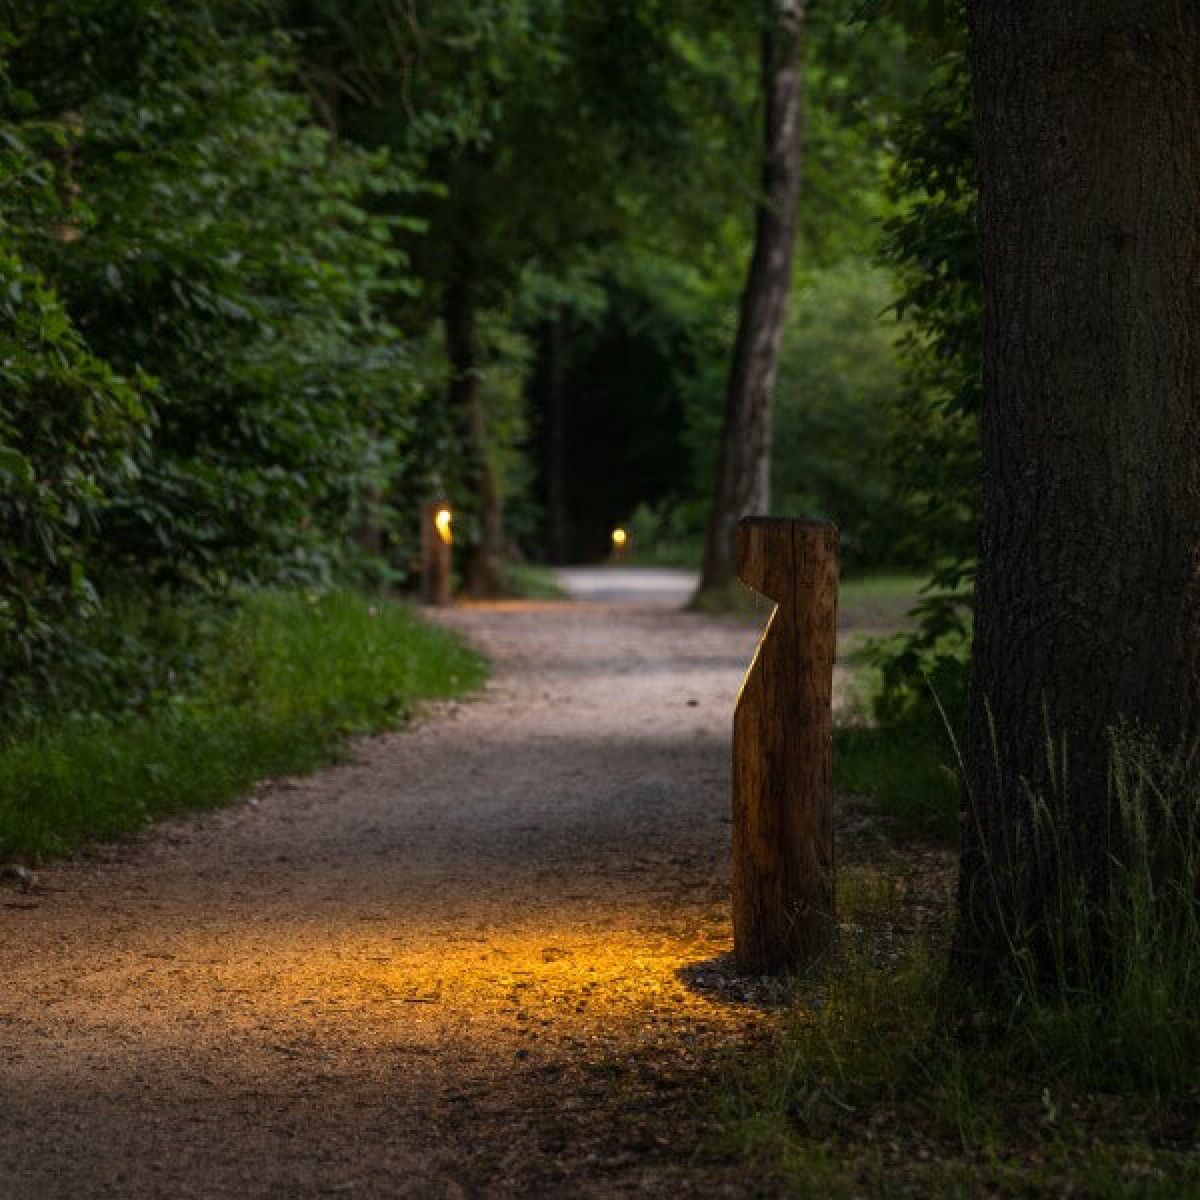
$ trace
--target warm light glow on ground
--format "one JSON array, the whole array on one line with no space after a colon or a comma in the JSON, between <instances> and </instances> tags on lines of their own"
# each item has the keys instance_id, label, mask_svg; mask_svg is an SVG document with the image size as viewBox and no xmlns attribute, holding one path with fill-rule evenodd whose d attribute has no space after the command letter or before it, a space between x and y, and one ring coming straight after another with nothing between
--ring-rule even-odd
<instances>
[{"instance_id":1,"label":"warm light glow on ground","mask_svg":"<svg viewBox=\"0 0 1200 1200\"><path fill-rule=\"evenodd\" d=\"M600 1065L653 1047L720 1039L767 1015L762 1009L734 1004L693 988L682 974L729 948L722 906L690 908L687 921L650 922L637 929L580 928L566 911L559 922L519 922L511 929L489 927L487 920L427 929L386 919L357 923L303 921L260 938L252 926L217 931L180 927L165 931L153 955L116 952L112 971L79 987L57 1009L78 1038L121 1042L137 1061L151 1062L204 1046L221 1049L211 1069L239 1073L238 1059L256 1060L266 1032L290 1071L305 1062L349 1070L380 1053L436 1054L449 1045L475 1065L459 1064L463 1075L486 1079L495 1068L545 1057ZM34 1054L26 1064L31 1071L46 1071L47 1064Z\"/></svg>"},{"instance_id":2,"label":"warm light glow on ground","mask_svg":"<svg viewBox=\"0 0 1200 1200\"><path fill-rule=\"evenodd\" d=\"M720 1195L675 1160L673 1147L692 1143L693 1098L729 1046L772 1026L772 1012L728 995L710 961L729 948L727 716L755 634L741 625L678 617L667 608L553 602L450 608L438 622L464 631L496 664L490 686L470 701L427 711L404 731L358 742L338 767L261 787L244 806L164 825L142 843L53 868L53 887L21 907L0 906L0 1180L19 1172L29 1195L167 1195L185 1170L191 1194L225 1198L268 1194L315 1200L331 1195L494 1196Z\"/></svg>"}]
</instances>

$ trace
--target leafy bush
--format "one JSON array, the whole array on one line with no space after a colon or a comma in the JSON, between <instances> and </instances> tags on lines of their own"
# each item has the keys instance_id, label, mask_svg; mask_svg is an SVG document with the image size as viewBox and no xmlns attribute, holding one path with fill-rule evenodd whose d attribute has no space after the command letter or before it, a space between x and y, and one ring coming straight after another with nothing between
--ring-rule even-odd
<instances>
[{"instance_id":1,"label":"leafy bush","mask_svg":"<svg viewBox=\"0 0 1200 1200\"><path fill-rule=\"evenodd\" d=\"M797 284L784 341L777 385L772 465L773 509L778 512L832 519L840 526L843 562L852 567L910 565L924 562L905 541L905 474L887 460L902 378L891 329L880 319L894 298L884 271L849 260L836 266L811 272Z\"/></svg>"},{"instance_id":2,"label":"leafy bush","mask_svg":"<svg viewBox=\"0 0 1200 1200\"><path fill-rule=\"evenodd\" d=\"M327 581L385 485L408 469L406 450L418 380L403 340L384 315L411 286L392 237L412 181L380 155L336 145L316 124L292 74L290 43L240 30L225 5L155 0L19 0L10 7L11 40L3 46L7 74L0 96L7 131L0 154L0 281L3 287L5 391L0 406L0 556L0 712L30 712L77 686L66 675L122 673L97 619L192 595L219 597L238 581ZM127 657L154 657L160 648L147 643Z\"/></svg>"},{"instance_id":3,"label":"leafy bush","mask_svg":"<svg viewBox=\"0 0 1200 1200\"><path fill-rule=\"evenodd\" d=\"M900 211L888 223L883 257L896 273L900 294L895 308L907 331L901 341L907 379L889 448L895 471L904 482L905 553L934 566L924 597L917 607L915 631L881 655L885 678L880 715L928 703L927 674L953 711L965 693L980 494L981 460L978 427L981 396L981 295L974 223L976 189L963 8L955 3L946 14L954 18L934 43L935 73L929 89L899 124L892 186Z\"/></svg>"},{"instance_id":4,"label":"leafy bush","mask_svg":"<svg viewBox=\"0 0 1200 1200\"><path fill-rule=\"evenodd\" d=\"M0 73L0 116L5 128L0 143L0 451L0 679L10 681L35 676L43 687L49 682L44 659L65 626L94 612L98 601L91 570L99 529L115 499L136 485L152 425L148 382L138 373L124 379L91 352L46 276L23 255L35 238L70 238L73 205L56 190L59 154L68 134L62 125L31 117L31 99ZM25 697L9 696L9 709Z\"/></svg>"},{"instance_id":5,"label":"leafy bush","mask_svg":"<svg viewBox=\"0 0 1200 1200\"><path fill-rule=\"evenodd\" d=\"M642 504L635 509L624 526L629 536L630 558L634 562L666 566L698 568L702 555L706 510L702 501L661 502L656 505Z\"/></svg>"},{"instance_id":6,"label":"leafy bush","mask_svg":"<svg viewBox=\"0 0 1200 1200\"><path fill-rule=\"evenodd\" d=\"M120 6L76 1L38 5L21 30L19 65L42 110L75 110L78 130L71 143L75 181L88 217L79 237L47 249L47 268L91 348L120 371L148 371L159 383L155 434L137 488L130 490L104 523L111 564L156 582L213 588L249 576L313 576L329 535L345 535L382 465L371 445L395 450L413 388L400 340L380 316L395 291L396 258L386 221L368 216L363 204L404 184L382 158L333 147L289 86L286 42L255 39L221 29L206 3L163 4L148 0Z\"/></svg>"}]
</instances>

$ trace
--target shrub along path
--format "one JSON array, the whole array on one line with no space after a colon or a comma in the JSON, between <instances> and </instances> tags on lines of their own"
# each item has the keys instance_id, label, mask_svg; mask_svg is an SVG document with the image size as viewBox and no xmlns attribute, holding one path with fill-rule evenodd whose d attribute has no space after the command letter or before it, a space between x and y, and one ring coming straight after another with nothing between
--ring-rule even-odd
<instances>
[{"instance_id":1,"label":"shrub along path","mask_svg":"<svg viewBox=\"0 0 1200 1200\"><path fill-rule=\"evenodd\" d=\"M431 710L411 730L361 741L347 765L264 786L236 809L161 826L155 836L44 870L38 891L0 890L0 1195L24 1197L748 1195L746 1179L694 1150L704 1135L704 1094L724 1048L766 1032L769 1010L731 998L720 972L700 966L728 949L728 744L731 708L757 635L747 624L672 611L672 592L643 586L601 601L499 604L450 610L443 619L493 656L494 680L476 699Z\"/></svg>"}]
</instances>

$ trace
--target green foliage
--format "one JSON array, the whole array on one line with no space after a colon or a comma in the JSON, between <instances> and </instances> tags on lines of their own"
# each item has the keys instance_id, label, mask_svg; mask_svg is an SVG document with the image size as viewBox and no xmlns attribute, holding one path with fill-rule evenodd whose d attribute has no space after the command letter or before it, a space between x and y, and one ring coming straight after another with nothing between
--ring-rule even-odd
<instances>
[{"instance_id":1,"label":"green foliage","mask_svg":"<svg viewBox=\"0 0 1200 1200\"><path fill-rule=\"evenodd\" d=\"M902 343L908 381L891 442L892 467L904 484L905 553L934 565L915 632L884 656L885 687L880 712L885 716L928 702L927 676L955 718L962 709L966 686L966 657L980 498L981 463L978 428L981 390L980 282L974 223L976 193L963 8L957 1L939 9L937 38L927 45L933 58L933 80L917 106L911 107L897 129L898 154L891 184L900 211L887 223L884 258L896 274L900 295L895 309L906 330Z\"/></svg>"},{"instance_id":2,"label":"green foliage","mask_svg":"<svg viewBox=\"0 0 1200 1200\"><path fill-rule=\"evenodd\" d=\"M37 671L64 622L94 613L98 598L90 576L90 559L99 528L115 498L136 484L152 424L145 378L122 378L91 352L44 274L24 256L36 238L70 237L73 208L59 199L55 186L67 129L34 116L32 99L0 74L0 119L5 125L0 144L0 414L0 679L13 680Z\"/></svg>"},{"instance_id":3,"label":"green foliage","mask_svg":"<svg viewBox=\"0 0 1200 1200\"><path fill-rule=\"evenodd\" d=\"M874 719L880 707L880 693L887 694L889 657L880 669L878 647L907 637L922 580L915 576L882 574L843 579L838 592L839 661L851 676L844 686L843 706L834 730L834 787L838 793L864 798L902 836L916 836L952 845L958 841L961 785L954 740L940 713L931 704L915 705L899 711L889 711L887 720Z\"/></svg>"},{"instance_id":4,"label":"green foliage","mask_svg":"<svg viewBox=\"0 0 1200 1200\"><path fill-rule=\"evenodd\" d=\"M152 820L184 809L211 807L228 801L262 776L308 770L331 759L343 737L400 723L422 699L456 695L482 681L483 660L445 633L421 624L406 606L345 591L260 592L214 629L210 619L180 613L181 628L199 635L201 661L188 679L150 695L144 712L107 717L98 714L109 698L103 694L80 706L96 715L52 720L0 745L0 857L71 853L89 840L133 833Z\"/></svg>"},{"instance_id":5,"label":"green foliage","mask_svg":"<svg viewBox=\"0 0 1200 1200\"><path fill-rule=\"evenodd\" d=\"M422 284L420 297L403 316L407 327L427 326L454 305L456 329L478 328L485 346L478 362L455 366L481 376L489 446L473 445L480 428L455 412L444 454L428 458L464 517L460 547L468 551L484 528L484 458L498 469L509 536L533 549L541 513L529 500L533 476L516 432L527 421L514 402L514 384L527 382L529 357L507 352L494 332L501 322L533 332L544 319L576 301L643 231L703 222L715 203L734 183L743 160L740 140L728 137L729 90L745 86L734 67L743 60L724 5L673 0L461 2L282 0L276 7L301 39L304 75L326 119L343 135L370 146L383 146L433 184L420 198L418 210L427 228L403 241ZM752 30L754 21L731 22L736 31ZM439 405L432 394L422 418Z\"/></svg>"},{"instance_id":6,"label":"green foliage","mask_svg":"<svg viewBox=\"0 0 1200 1200\"><path fill-rule=\"evenodd\" d=\"M0 589L1 711L33 711L81 669L98 677L115 665L97 652L99 618L131 592L219 595L239 580L327 580L371 496L401 470L415 393L415 372L403 342L384 316L412 287L392 238L399 219L371 213L398 207L413 184L381 156L334 144L313 122L293 76L287 40L238 32L221 5L136 0L128 4L19 0L8 7L12 38L6 45L4 191L0 206L0 265L8 314L5 393L0 409L0 466L15 485L5 489L0 551L9 560Z\"/></svg>"},{"instance_id":7,"label":"green foliage","mask_svg":"<svg viewBox=\"0 0 1200 1200\"><path fill-rule=\"evenodd\" d=\"M841 523L856 566L923 561L895 537L902 510L903 473L886 466L886 440L902 386L901 368L881 315L895 297L884 272L863 263L878 245L881 222L891 206L884 185L893 144L893 97L912 97L922 73L909 61L906 37L895 21L858 22L859 5L837 3L812 9L808 35L806 145L795 286L777 389L773 474L774 510L829 514ZM670 542L688 546L701 542L714 483L726 381L755 200L747 184L754 168L746 163L740 188L728 190L726 207L701 230L667 227L656 240L644 233L630 245L638 257L620 268L625 295L683 333L672 348L673 385L683 417L687 472L676 471L673 496L637 495L658 526L671 528ZM758 96L734 92L743 114L742 139L757 146ZM743 74L754 72L754 43L741 42ZM653 435L648 428L642 436L661 436L656 412Z\"/></svg>"},{"instance_id":8,"label":"green foliage","mask_svg":"<svg viewBox=\"0 0 1200 1200\"><path fill-rule=\"evenodd\" d=\"M838 793L869 798L876 810L893 821L901 832L953 844L958 837L960 784L951 741L946 730L922 714L909 720L882 725L840 724L834 730L834 782Z\"/></svg>"},{"instance_id":9,"label":"green foliage","mask_svg":"<svg viewBox=\"0 0 1200 1200\"><path fill-rule=\"evenodd\" d=\"M879 683L872 704L874 716L885 724L903 724L909 721L941 724L950 736L961 736L965 728L970 644L969 589L965 584L954 591L937 592L927 580L912 611L914 622L909 630L871 641L864 649L864 655L877 672Z\"/></svg>"},{"instance_id":10,"label":"green foliage","mask_svg":"<svg viewBox=\"0 0 1200 1200\"><path fill-rule=\"evenodd\" d=\"M686 321L655 297L626 289L618 279L604 278L606 305L587 320L573 314L563 320L563 389L567 470L564 482L575 554L595 560L609 553L612 527L628 521L639 506L647 510L666 500L673 507L684 469L680 435L681 399L675 376L688 352ZM638 538L638 545L649 550L652 542Z\"/></svg>"},{"instance_id":11,"label":"green foliage","mask_svg":"<svg viewBox=\"0 0 1200 1200\"><path fill-rule=\"evenodd\" d=\"M120 370L145 369L161 386L154 442L138 490L110 516L111 558L158 581L204 587L271 571L284 559L296 574L311 574L322 535L345 533L373 466L369 428L394 439L411 388L401 353L380 315L395 290L382 276L397 265L386 225L365 215L363 200L402 185L381 160L346 151L332 156L328 137L310 123L304 99L287 92L286 45L253 42L221 31L205 4L162 5L145 0L122 7L119 20L106 3L42 6L24 34L21 62L43 107L74 106L83 125L73 149L77 183L90 216L82 237L56 247L49 268L90 346ZM52 64L64 54L93 65L57 81Z\"/></svg>"},{"instance_id":12,"label":"green foliage","mask_svg":"<svg viewBox=\"0 0 1200 1200\"><path fill-rule=\"evenodd\" d=\"M777 383L772 466L773 508L781 514L800 514L834 520L840 528L843 561L848 567L914 564L922 560L904 557L905 516L900 488L908 479L886 461L902 379L891 333L880 317L893 299L884 272L850 259L830 268L803 274L797 283L783 345Z\"/></svg>"},{"instance_id":13,"label":"green foliage","mask_svg":"<svg viewBox=\"0 0 1200 1200\"><path fill-rule=\"evenodd\" d=\"M974 555L979 465L976 422L981 401L980 280L974 230L975 183L966 59L956 54L939 65L933 84L900 130L899 155L892 182L904 208L888 222L885 258L895 271L901 293L895 307L898 317L907 323L902 345L908 370L905 423L898 433L895 451L911 480L910 510L919 550L963 561ZM953 574L944 581L951 584L961 576Z\"/></svg>"},{"instance_id":14,"label":"green foliage","mask_svg":"<svg viewBox=\"0 0 1200 1200\"><path fill-rule=\"evenodd\" d=\"M533 353L531 342L514 326L510 315L492 310L483 314L480 331L483 355L481 388L488 415L489 451L504 501L505 527L512 541L519 545L536 544L535 531L541 514L532 494L532 466L526 451L531 436L526 391ZM471 498L460 480L459 503L464 512L469 510Z\"/></svg>"},{"instance_id":15,"label":"green foliage","mask_svg":"<svg viewBox=\"0 0 1200 1200\"><path fill-rule=\"evenodd\" d=\"M705 509L700 500L689 503L677 502L638 505L625 523L629 538L631 561L642 564L698 569L702 558L703 546L702 534Z\"/></svg>"},{"instance_id":16,"label":"green foliage","mask_svg":"<svg viewBox=\"0 0 1200 1200\"><path fill-rule=\"evenodd\" d=\"M778 513L829 518L840 526L845 564L854 570L893 565L923 565L925 560L904 542L906 474L886 460L898 414L903 379L891 329L881 317L894 298L883 270L846 258L833 265L800 272L785 328L776 392L772 460L772 509ZM648 317L666 329L674 316L677 333L663 345L673 353L671 383L683 411L690 470L666 499L647 497L628 520L637 527L637 553L664 562L693 563L698 555L711 498L722 409L726 348L732 336L732 310L715 308L706 313L700 300L698 316L688 303L651 292ZM642 367L643 386L652 374Z\"/></svg>"}]
</instances>

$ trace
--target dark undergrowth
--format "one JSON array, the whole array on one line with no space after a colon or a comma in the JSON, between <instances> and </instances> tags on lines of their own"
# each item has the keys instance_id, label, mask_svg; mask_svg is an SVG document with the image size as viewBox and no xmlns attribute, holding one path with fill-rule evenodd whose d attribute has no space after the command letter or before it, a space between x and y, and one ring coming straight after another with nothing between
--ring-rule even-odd
<instances>
[{"instance_id":1,"label":"dark undergrowth","mask_svg":"<svg viewBox=\"0 0 1200 1200\"><path fill-rule=\"evenodd\" d=\"M1103 916L1107 935L1118 944L1117 970L1108 987L1046 994L1023 977L1020 937L1011 963L995 965L1013 981L1004 1006L984 1011L949 982L945 967L952 923L956 864L952 841L958 785L945 767L950 739L932 725L838 730L838 783L872 802L876 819L841 840L839 890L840 945L836 960L794 983L793 997L774 1040L731 1062L718 1097L719 1152L743 1159L767 1190L797 1197L1179 1197L1200 1195L1200 944L1193 900L1200 858L1190 858L1175 904L1145 854L1126 863ZM1195 794L1173 796L1160 785L1170 772L1141 773L1136 757L1124 756L1125 775L1115 772L1125 813L1193 810ZM1057 937L1079 937L1069 912Z\"/></svg>"},{"instance_id":2,"label":"dark undergrowth","mask_svg":"<svg viewBox=\"0 0 1200 1200\"><path fill-rule=\"evenodd\" d=\"M90 841L127 835L166 815L225 804L263 777L306 771L335 759L346 737L401 724L421 700L453 696L480 684L486 671L482 658L449 635L422 622L407 604L348 591L270 592L253 595L222 621L206 620L196 633L204 638L179 689L161 686L135 707L116 707L116 715L86 710L32 721L0 745L0 860L70 854Z\"/></svg>"},{"instance_id":3,"label":"dark undergrowth","mask_svg":"<svg viewBox=\"0 0 1200 1200\"><path fill-rule=\"evenodd\" d=\"M890 820L897 834L951 844L957 841L959 825L959 785L951 738L936 714L921 713L899 725L885 726L856 723L841 725L834 729L834 779L836 791L868 798L877 812Z\"/></svg>"}]
</instances>

